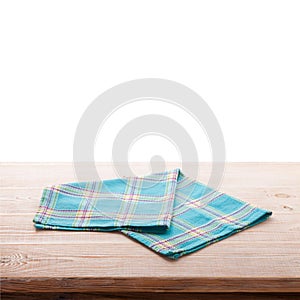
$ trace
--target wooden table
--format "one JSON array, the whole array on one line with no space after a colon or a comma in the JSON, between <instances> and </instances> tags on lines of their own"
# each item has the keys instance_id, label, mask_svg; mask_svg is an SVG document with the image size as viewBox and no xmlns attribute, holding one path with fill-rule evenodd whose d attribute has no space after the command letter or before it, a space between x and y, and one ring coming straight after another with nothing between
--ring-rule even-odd
<instances>
[{"instance_id":1,"label":"wooden table","mask_svg":"<svg viewBox=\"0 0 300 300\"><path fill-rule=\"evenodd\" d=\"M220 191L273 211L273 216L263 223L176 261L170 261L156 254L145 247L118 233L47 231L35 231L32 220L38 206L43 187L54 184L76 181L72 163L1 163L0 167L1 231L1 269L2 297L9 299L23 298L56 299L59 295L66 298L91 299L96 296L102 299L149 299L153 297L159 299L197 299L205 295L203 299L232 299L234 294L239 299L269 299L271 294L277 299L287 298L298 299L300 291L300 163L228 163ZM111 164L98 164L97 167L106 178L114 178L114 172ZM209 176L209 164L200 164L201 170L199 180L205 183ZM141 175L148 172L147 165L142 163L136 163L133 168ZM175 163L169 163L168 168L178 167Z\"/></svg>"}]
</instances>

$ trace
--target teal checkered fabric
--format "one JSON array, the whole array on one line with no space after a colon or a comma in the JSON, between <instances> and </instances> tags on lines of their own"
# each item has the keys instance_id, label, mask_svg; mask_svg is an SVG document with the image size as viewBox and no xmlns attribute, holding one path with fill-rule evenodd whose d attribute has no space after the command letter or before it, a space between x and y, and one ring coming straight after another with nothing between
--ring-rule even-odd
<instances>
[{"instance_id":1,"label":"teal checkered fabric","mask_svg":"<svg viewBox=\"0 0 300 300\"><path fill-rule=\"evenodd\" d=\"M95 182L82 182L57 185L44 189L39 209L34 219L35 227L43 229L97 230L106 231L114 231L124 229L128 229L137 230L145 232L160 232L165 230L170 227L172 216L173 206L179 168L169 172L158 173L142 177L136 177L120 179L107 180Z\"/></svg>"},{"instance_id":2,"label":"teal checkered fabric","mask_svg":"<svg viewBox=\"0 0 300 300\"><path fill-rule=\"evenodd\" d=\"M186 254L191 253L211 244L257 224L267 219L272 213L267 210L256 207L245 202L210 188L184 175L178 168L171 171L153 174L143 177L136 177L95 182L83 182L57 185L44 189L39 209L34 219L35 226L40 229L84 230L107 231L118 231L148 247L152 250L171 259L176 259Z\"/></svg>"}]
</instances>

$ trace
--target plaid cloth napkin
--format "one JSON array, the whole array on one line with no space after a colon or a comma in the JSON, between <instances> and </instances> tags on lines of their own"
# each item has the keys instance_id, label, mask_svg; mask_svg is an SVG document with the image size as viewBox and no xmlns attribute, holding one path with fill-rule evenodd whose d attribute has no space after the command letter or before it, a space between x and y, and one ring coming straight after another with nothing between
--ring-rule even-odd
<instances>
[{"instance_id":1,"label":"plaid cloth napkin","mask_svg":"<svg viewBox=\"0 0 300 300\"><path fill-rule=\"evenodd\" d=\"M36 227L42 229L82 230L109 231L118 230L129 237L134 239L160 254L172 259L176 259L186 254L191 253L240 231L248 228L266 220L272 213L266 210L252 206L248 203L212 189L184 175L178 168L172 171L153 174L143 177L137 177L122 179L106 180L99 182L86 182L65 184L53 186L44 190L39 209L33 221Z\"/></svg>"},{"instance_id":2,"label":"plaid cloth napkin","mask_svg":"<svg viewBox=\"0 0 300 300\"><path fill-rule=\"evenodd\" d=\"M144 232L162 232L169 228L171 222L177 179L179 172L179 168L172 171L153 174L143 177L137 177L89 182L83 182L55 185L44 189L39 208L34 220L36 228L43 229L87 230L114 231L124 229L138 230Z\"/></svg>"}]
</instances>

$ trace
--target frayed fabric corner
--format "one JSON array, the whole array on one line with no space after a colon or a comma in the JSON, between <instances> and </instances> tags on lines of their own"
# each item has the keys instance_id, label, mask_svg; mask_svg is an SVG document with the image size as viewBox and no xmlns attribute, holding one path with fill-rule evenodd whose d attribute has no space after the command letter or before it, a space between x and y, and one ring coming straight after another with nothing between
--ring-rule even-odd
<instances>
[{"instance_id":1,"label":"frayed fabric corner","mask_svg":"<svg viewBox=\"0 0 300 300\"><path fill-rule=\"evenodd\" d=\"M210 188L184 175L178 168L170 171L152 174L144 177L136 177L90 182L81 182L57 185L44 189L38 211L33 220L36 228L42 229L106 231L119 231L131 238L143 244L155 252L172 259L176 259L184 255L191 253L264 221L270 216L272 212L255 206Z\"/></svg>"}]
</instances>

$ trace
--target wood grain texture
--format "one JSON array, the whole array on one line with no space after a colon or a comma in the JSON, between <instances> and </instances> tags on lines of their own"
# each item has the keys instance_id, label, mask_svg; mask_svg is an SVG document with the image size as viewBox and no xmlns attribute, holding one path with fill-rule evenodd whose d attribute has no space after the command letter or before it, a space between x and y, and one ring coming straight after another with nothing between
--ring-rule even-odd
<instances>
[{"instance_id":1,"label":"wood grain texture","mask_svg":"<svg viewBox=\"0 0 300 300\"><path fill-rule=\"evenodd\" d=\"M42 190L47 185L77 181L71 163L36 163L32 164L2 163L0 167L0 227L1 249L1 275L2 293L30 293L34 292L71 293L119 293L118 299L127 293L143 293L150 292L183 293L184 298L189 293L237 292L258 293L300 292L300 163L228 163L220 190L253 204L273 211L272 217L263 223L176 261L171 261L160 256L134 241L118 233L75 232L36 230L33 225L32 220L38 206ZM114 170L111 164L97 164L101 178L115 178ZM200 164L199 181L207 183L210 173L210 164ZM133 167L139 175L149 172L146 164L136 163ZM174 163L169 163L168 168L179 167ZM101 299L105 299L111 294L102 294ZM253 299L249 293L246 299ZM27 294L29 299L35 295Z\"/></svg>"},{"instance_id":2,"label":"wood grain texture","mask_svg":"<svg viewBox=\"0 0 300 300\"><path fill-rule=\"evenodd\" d=\"M245 300L300 300L300 295L296 293L226 293L158 293L90 293L44 293L42 297L43 300L73 299L74 300L122 300L126 299L135 300L148 300L152 299L159 300L233 300L231 299ZM41 294L35 293L7 293L2 295L2 299L11 300L16 300L20 299L25 300L41 300Z\"/></svg>"}]
</instances>

